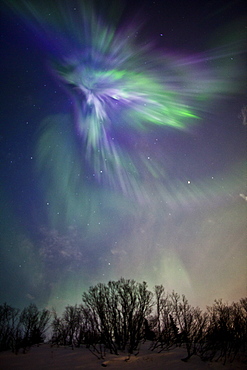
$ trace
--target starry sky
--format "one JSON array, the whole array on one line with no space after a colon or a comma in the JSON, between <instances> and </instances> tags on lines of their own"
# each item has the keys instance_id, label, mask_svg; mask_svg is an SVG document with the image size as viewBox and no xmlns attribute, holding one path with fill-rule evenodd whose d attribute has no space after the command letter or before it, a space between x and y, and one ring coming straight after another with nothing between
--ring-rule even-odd
<instances>
[{"instance_id":1,"label":"starry sky","mask_svg":"<svg viewBox=\"0 0 247 370\"><path fill-rule=\"evenodd\" d=\"M39 306L54 307L59 311L67 305L81 302L81 295L89 286L123 277L147 282L150 289L161 283L167 290L185 294L191 304L204 308L218 298L231 302L246 296L247 195L246 182L246 128L243 111L246 101L246 13L244 1L221 0L203 1L123 1L120 6L111 10L111 1L84 8L79 1L55 1L52 9L32 0L28 3L6 0L1 6L1 63L0 202L0 303L6 302L20 308L32 302ZM93 48L94 58L87 57Z\"/></svg>"}]
</instances>

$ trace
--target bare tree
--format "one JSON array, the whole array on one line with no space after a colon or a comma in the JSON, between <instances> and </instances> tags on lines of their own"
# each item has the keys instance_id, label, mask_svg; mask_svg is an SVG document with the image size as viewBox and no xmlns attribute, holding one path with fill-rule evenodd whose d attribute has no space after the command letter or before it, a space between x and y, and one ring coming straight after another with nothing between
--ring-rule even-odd
<instances>
[{"instance_id":1,"label":"bare tree","mask_svg":"<svg viewBox=\"0 0 247 370\"><path fill-rule=\"evenodd\" d=\"M25 308L21 311L10 306L5 303L3 306L0 306L0 345L1 350L12 348L10 349L17 354L20 348L23 348L23 352L26 352L32 345L37 344L44 341L45 337L45 333L50 318L50 314L48 310L39 311L35 304L31 304Z\"/></svg>"},{"instance_id":2,"label":"bare tree","mask_svg":"<svg viewBox=\"0 0 247 370\"><path fill-rule=\"evenodd\" d=\"M187 351L187 356L181 360L186 361L194 355L198 355L203 360L218 360L224 363L233 361L237 358L246 362L247 358L246 350L247 336L247 298L243 298L239 302L229 305L221 300L215 300L214 305L207 308L207 312L203 313L198 307L192 307L184 295L181 296L173 291L170 295L162 285L155 286L154 294L149 291L145 282L139 283L121 278L117 281L111 281L106 284L100 283L92 287L82 295L82 304L73 306L68 305L60 318L54 310L51 326L52 330L52 344L75 346L83 344L98 358L104 358L106 350L116 354L120 351L126 351L129 355L138 353L142 341L147 340L151 341L150 349L160 351L166 350L182 345ZM17 354L21 347L24 353L33 345L44 341L51 314L47 309L39 310L33 303L21 311L6 304L0 305L0 350L10 349Z\"/></svg>"},{"instance_id":3,"label":"bare tree","mask_svg":"<svg viewBox=\"0 0 247 370\"><path fill-rule=\"evenodd\" d=\"M188 301L183 294L181 298L177 293L173 292L171 295L171 299L173 306L173 318L175 323L178 328L177 338L177 343L184 343L186 347L187 353L187 357L182 360L186 361L193 355L197 353L197 349L200 343L204 340L205 334L205 330L207 319L207 315L202 313L202 311L197 307L195 308L189 305Z\"/></svg>"},{"instance_id":4,"label":"bare tree","mask_svg":"<svg viewBox=\"0 0 247 370\"><path fill-rule=\"evenodd\" d=\"M202 313L201 309L190 306L184 295L182 297L173 291L171 294L165 293L163 286L155 286L156 310L156 315L153 319L156 336L150 348L153 350L155 349L159 351L167 350L173 347L184 345L187 351L187 357L182 360L187 361L192 355L196 354L201 347L201 344L204 340L206 332L207 315Z\"/></svg>"},{"instance_id":5,"label":"bare tree","mask_svg":"<svg viewBox=\"0 0 247 370\"><path fill-rule=\"evenodd\" d=\"M25 352L28 348L34 344L38 344L44 341L44 334L47 328L47 325L50 319L50 313L48 310L44 309L40 312L35 304L30 304L28 307L23 309L20 315L20 326L22 333L22 342L23 352Z\"/></svg>"},{"instance_id":6,"label":"bare tree","mask_svg":"<svg viewBox=\"0 0 247 370\"><path fill-rule=\"evenodd\" d=\"M127 349L129 353L133 353L137 348L144 336L144 325L145 317L150 314L152 303L152 293L148 291L146 282L137 283L133 280L126 280L122 278L116 282L110 281L107 285L99 284L94 287L89 288L88 293L83 293L83 303L94 320L94 326L104 345L112 352L117 354L119 350L123 350Z\"/></svg>"},{"instance_id":7,"label":"bare tree","mask_svg":"<svg viewBox=\"0 0 247 370\"><path fill-rule=\"evenodd\" d=\"M244 359L246 362L247 324L247 299L240 299L240 302L229 305L221 300L215 300L213 307L208 307L209 321L207 332L206 341L202 351L201 356L204 360L210 360L214 359L217 361L221 360L224 364L228 361L232 362L237 357Z\"/></svg>"},{"instance_id":8,"label":"bare tree","mask_svg":"<svg viewBox=\"0 0 247 370\"><path fill-rule=\"evenodd\" d=\"M159 286L155 286L155 307L154 316L149 319L152 327L155 334L152 344L150 348L152 350L156 349L160 352L164 350L170 349L172 347L176 345L176 341L178 329L175 324L172 315L173 312L172 305L169 294L165 292L165 288L161 285Z\"/></svg>"},{"instance_id":9,"label":"bare tree","mask_svg":"<svg viewBox=\"0 0 247 370\"><path fill-rule=\"evenodd\" d=\"M19 319L19 309L14 308L4 303L4 304L0 306L0 350L2 351L11 348L14 353L16 351L15 347L16 332L18 327Z\"/></svg>"}]
</instances>

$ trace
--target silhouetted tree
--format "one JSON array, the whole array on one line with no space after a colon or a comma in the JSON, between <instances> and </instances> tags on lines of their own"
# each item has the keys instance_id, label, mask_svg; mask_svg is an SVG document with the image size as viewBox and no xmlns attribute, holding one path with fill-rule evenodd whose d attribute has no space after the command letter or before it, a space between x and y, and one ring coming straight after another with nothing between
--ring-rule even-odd
<instances>
[{"instance_id":1,"label":"silhouetted tree","mask_svg":"<svg viewBox=\"0 0 247 370\"><path fill-rule=\"evenodd\" d=\"M156 335L155 336L155 332L152 329L152 327L150 323L149 323L147 319L145 319L144 322L144 336L145 340L149 340L152 341L154 340Z\"/></svg>"},{"instance_id":2,"label":"silhouetted tree","mask_svg":"<svg viewBox=\"0 0 247 370\"><path fill-rule=\"evenodd\" d=\"M23 309L20 315L20 329L22 332L22 345L24 353L31 345L38 344L44 341L44 334L47 328L47 325L50 319L50 313L48 310L44 309L40 312L35 304L30 304L28 307Z\"/></svg>"},{"instance_id":3,"label":"silhouetted tree","mask_svg":"<svg viewBox=\"0 0 247 370\"><path fill-rule=\"evenodd\" d=\"M47 328L48 323L50 318L50 314L48 310L39 311L35 304L31 304L26 308L21 311L10 306L5 303L3 306L0 306L0 350L10 349L17 354L21 347L24 353L28 348L34 344L38 344L44 341L45 336L44 334Z\"/></svg>"},{"instance_id":4,"label":"silhouetted tree","mask_svg":"<svg viewBox=\"0 0 247 370\"><path fill-rule=\"evenodd\" d=\"M121 278L117 281L111 281L106 284L100 283L92 287L82 295L82 305L66 306L61 318L54 310L51 326L52 330L52 344L75 346L79 347L82 343L98 358L104 358L107 349L112 353L118 354L119 350L127 351L129 355L139 350L140 343L145 340L152 341L150 349L160 351L167 350L177 346L184 346L187 351L187 356L182 360L187 361L191 356L196 355L200 356L202 360L221 360L224 364L228 361L233 362L236 358L246 362L247 336L247 298L243 298L239 302L229 305L221 300L216 300L213 306L207 308L207 312L203 313L198 307L194 308L190 305L184 295L181 296L173 291L171 294L167 293L162 285L156 286L154 294L147 289L147 284ZM51 315L47 309L39 310L33 303L21 311L4 303L0 308L0 350L10 349L17 354L21 347L25 353L32 345L42 343L45 338L45 332L48 326Z\"/></svg>"},{"instance_id":5,"label":"silhouetted tree","mask_svg":"<svg viewBox=\"0 0 247 370\"><path fill-rule=\"evenodd\" d=\"M156 309L155 311L155 315L152 319L153 323L153 328L156 334L156 335L150 348L153 350L155 349L161 352L161 351L170 349L175 346L181 345L181 337L179 333L179 329L176 322L174 314L174 303L171 298L173 296L167 293L162 285L155 287L155 305ZM172 295L175 295L174 291Z\"/></svg>"},{"instance_id":6,"label":"silhouetted tree","mask_svg":"<svg viewBox=\"0 0 247 370\"><path fill-rule=\"evenodd\" d=\"M137 283L133 280L126 280L122 278L116 282L110 281L107 285L99 284L94 287L90 287L88 293L83 293L83 304L87 309L94 321L94 327L103 344L112 352L117 354L119 350L123 350L127 349L130 354L137 350L140 342L144 337L144 323L145 317L151 312L152 298L152 293L148 291L146 282Z\"/></svg>"},{"instance_id":7,"label":"silhouetted tree","mask_svg":"<svg viewBox=\"0 0 247 370\"><path fill-rule=\"evenodd\" d=\"M237 356L244 358L246 360L247 327L247 299L240 299L240 302L229 305L221 300L215 300L213 307L208 307L209 319L209 323L207 333L206 340L201 352L201 357L205 360L210 360L214 359L217 361L222 360L224 364L228 361L232 362Z\"/></svg>"},{"instance_id":8,"label":"silhouetted tree","mask_svg":"<svg viewBox=\"0 0 247 370\"><path fill-rule=\"evenodd\" d=\"M56 344L57 346L62 345L64 346L68 344L67 341L69 330L69 328L67 324L63 319L63 318L58 317L57 313L54 310L53 312L53 316L52 325L51 323L53 333L52 338L52 345Z\"/></svg>"},{"instance_id":9,"label":"silhouetted tree","mask_svg":"<svg viewBox=\"0 0 247 370\"><path fill-rule=\"evenodd\" d=\"M197 307L195 308L189 305L188 301L183 294L181 298L176 292L172 292L171 297L173 312L172 317L176 326L178 330L176 334L176 342L180 344L184 343L186 347L187 353L187 357L182 360L186 361L193 355L197 353L197 349L200 342L204 340L205 335L205 331L207 319L207 315L202 313L202 311Z\"/></svg>"},{"instance_id":10,"label":"silhouetted tree","mask_svg":"<svg viewBox=\"0 0 247 370\"><path fill-rule=\"evenodd\" d=\"M16 331L18 330L19 318L19 309L14 308L6 304L0 305L0 349L1 351L6 350L10 348L14 351L15 351L15 345Z\"/></svg>"},{"instance_id":11,"label":"silhouetted tree","mask_svg":"<svg viewBox=\"0 0 247 370\"><path fill-rule=\"evenodd\" d=\"M187 356L183 361L187 361L192 355L196 353L201 343L204 339L206 331L207 315L202 313L200 309L191 307L184 295L182 297L173 291L171 294L167 294L162 286L155 286L156 310L156 315L153 319L156 335L150 348L153 350L155 349L161 351L169 349L175 346L185 345L187 352Z\"/></svg>"}]
</instances>

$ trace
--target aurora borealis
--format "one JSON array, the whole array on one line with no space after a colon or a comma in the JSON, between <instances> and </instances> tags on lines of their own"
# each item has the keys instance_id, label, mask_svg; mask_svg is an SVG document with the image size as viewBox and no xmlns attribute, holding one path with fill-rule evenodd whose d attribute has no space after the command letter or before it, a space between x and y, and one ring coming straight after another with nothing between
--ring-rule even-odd
<instances>
[{"instance_id":1,"label":"aurora borealis","mask_svg":"<svg viewBox=\"0 0 247 370\"><path fill-rule=\"evenodd\" d=\"M241 112L245 104L245 40L243 1L227 5L222 1L210 5L190 2L196 17L183 4L179 13L171 2L151 1L122 2L122 9L97 2L63 1L46 2L6 1L2 9L3 16L2 32L4 43L4 56L2 62L2 79L6 90L2 100L3 105L1 144L1 203L2 207L1 238L1 300L20 306L30 302L62 309L65 305L79 302L83 290L93 284L123 277L148 282L150 288L158 284L185 294L193 304L203 306L218 298L237 300L246 294L246 128Z\"/></svg>"}]
</instances>

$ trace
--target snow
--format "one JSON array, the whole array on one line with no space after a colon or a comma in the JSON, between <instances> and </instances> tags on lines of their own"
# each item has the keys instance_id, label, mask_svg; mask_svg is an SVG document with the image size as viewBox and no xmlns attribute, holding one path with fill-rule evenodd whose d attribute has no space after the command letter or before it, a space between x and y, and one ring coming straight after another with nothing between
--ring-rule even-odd
<instances>
[{"instance_id":1,"label":"snow","mask_svg":"<svg viewBox=\"0 0 247 370\"><path fill-rule=\"evenodd\" d=\"M220 362L202 362L199 357L193 356L187 363L180 360L186 357L186 350L183 348L178 348L160 353L150 351L148 348L148 343L144 343L138 355L131 355L128 360L128 354L122 353L117 356L107 353L105 359L97 359L89 350L84 347L72 349L71 347L52 347L48 344L43 344L38 347L32 347L26 354L20 353L16 355L9 351L0 353L0 370L16 369L20 370L67 370L84 369L91 370L100 369L103 367L109 368L109 370L125 369L132 370L145 370L149 369L162 370L184 370L188 369L193 370L205 369L220 370L229 370L246 369L245 364L236 361L232 364L228 363L224 365Z\"/></svg>"}]
</instances>

